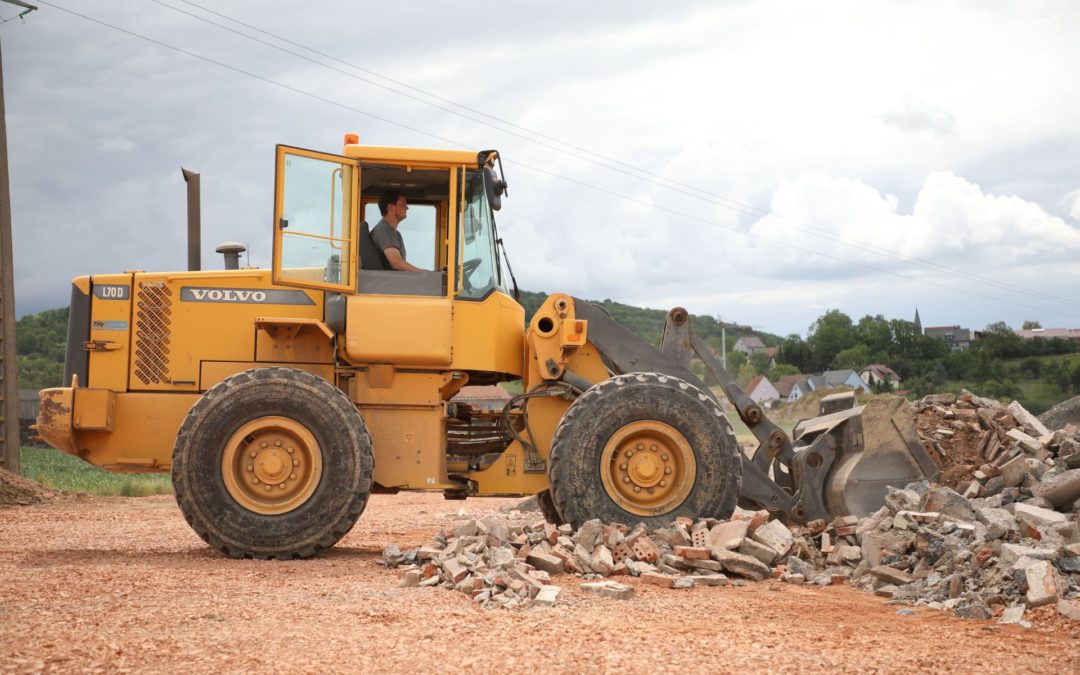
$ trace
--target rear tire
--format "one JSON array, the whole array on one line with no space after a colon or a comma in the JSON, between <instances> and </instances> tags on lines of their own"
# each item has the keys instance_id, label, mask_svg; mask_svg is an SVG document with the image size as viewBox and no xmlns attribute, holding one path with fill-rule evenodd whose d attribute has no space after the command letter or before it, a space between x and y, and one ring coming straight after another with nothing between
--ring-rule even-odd
<instances>
[{"instance_id":1,"label":"rear tire","mask_svg":"<svg viewBox=\"0 0 1080 675\"><path fill-rule=\"evenodd\" d=\"M612 377L592 387L568 408L555 432L550 457L551 494L558 514L576 528L589 519L630 524L642 523L657 527L672 522L677 516L727 518L734 510L741 486L741 464L733 432L716 403L697 388L677 378L657 373L634 373Z\"/></svg>"},{"instance_id":2,"label":"rear tire","mask_svg":"<svg viewBox=\"0 0 1080 675\"><path fill-rule=\"evenodd\" d=\"M173 452L172 478L177 502L188 523L203 540L224 553L235 558L306 558L332 546L351 529L364 509L372 486L373 466L371 440L361 415L347 396L329 382L304 371L275 367L249 370L230 377L208 390L189 412L179 430Z\"/></svg>"}]
</instances>

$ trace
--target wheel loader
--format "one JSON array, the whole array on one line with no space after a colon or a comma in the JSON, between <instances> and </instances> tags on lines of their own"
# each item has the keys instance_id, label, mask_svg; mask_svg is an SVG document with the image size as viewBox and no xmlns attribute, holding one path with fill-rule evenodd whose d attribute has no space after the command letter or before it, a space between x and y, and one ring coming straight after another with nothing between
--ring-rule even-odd
<instances>
[{"instance_id":1,"label":"wheel loader","mask_svg":"<svg viewBox=\"0 0 1080 675\"><path fill-rule=\"evenodd\" d=\"M304 558L332 546L355 525L371 494L413 490L440 491L447 497L536 495L547 519L579 526L588 519L660 525L680 516L726 518L738 504L765 509L793 523L871 511L881 505L886 487L936 475L936 467L915 437L912 416L903 399L887 399L802 422L790 438L736 385L692 330L688 314L681 307L670 311L659 350L617 323L601 307L561 293L551 294L529 320L508 285L494 216L507 192L498 152L367 146L348 135L341 155L277 146L272 269L240 267L235 260L224 269L77 276L72 285L64 387L42 390L37 431L50 445L111 471L171 472L177 502L188 523L208 544L233 557ZM370 236L381 193L394 189L409 201L408 219L400 226L416 273L388 270ZM453 400L462 387L515 380L524 388L500 410L487 411ZM757 438L757 449L743 454L720 405L724 397ZM689 368L694 355L704 364L704 380Z\"/></svg>"}]
</instances>

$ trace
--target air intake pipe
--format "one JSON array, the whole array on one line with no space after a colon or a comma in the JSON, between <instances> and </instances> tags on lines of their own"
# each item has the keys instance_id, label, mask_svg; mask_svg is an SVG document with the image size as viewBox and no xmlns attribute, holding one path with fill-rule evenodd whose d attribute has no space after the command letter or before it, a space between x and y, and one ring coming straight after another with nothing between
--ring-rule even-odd
<instances>
[{"instance_id":1,"label":"air intake pipe","mask_svg":"<svg viewBox=\"0 0 1080 675\"><path fill-rule=\"evenodd\" d=\"M188 235L188 271L201 271L201 229L200 188L200 173L181 167L182 174L187 185L187 213Z\"/></svg>"}]
</instances>

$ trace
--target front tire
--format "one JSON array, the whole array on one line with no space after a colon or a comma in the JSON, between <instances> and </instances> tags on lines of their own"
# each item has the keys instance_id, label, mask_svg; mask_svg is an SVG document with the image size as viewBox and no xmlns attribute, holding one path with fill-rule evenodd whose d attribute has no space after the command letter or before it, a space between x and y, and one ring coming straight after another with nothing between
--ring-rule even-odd
<instances>
[{"instance_id":1,"label":"front tire","mask_svg":"<svg viewBox=\"0 0 1080 675\"><path fill-rule=\"evenodd\" d=\"M193 407L181 425L173 451L172 478L177 501L186 520L203 540L229 556L240 558L306 558L332 546L351 529L365 507L372 486L373 462L370 436L356 407L341 391L328 382L305 371L274 367L249 370L230 377L208 390Z\"/></svg>"},{"instance_id":2,"label":"front tire","mask_svg":"<svg viewBox=\"0 0 1080 675\"><path fill-rule=\"evenodd\" d=\"M575 527L595 517L607 522L661 526L680 516L726 518L734 511L741 485L741 465L733 432L716 403L697 388L677 378L657 373L631 373L610 378L592 387L569 407L556 430L550 455L551 492L558 514Z\"/></svg>"}]
</instances>

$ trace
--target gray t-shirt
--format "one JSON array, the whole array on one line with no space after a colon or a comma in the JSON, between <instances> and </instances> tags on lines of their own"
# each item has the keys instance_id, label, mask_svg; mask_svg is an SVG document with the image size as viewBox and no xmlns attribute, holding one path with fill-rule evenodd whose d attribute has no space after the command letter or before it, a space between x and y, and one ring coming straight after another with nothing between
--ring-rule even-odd
<instances>
[{"instance_id":1,"label":"gray t-shirt","mask_svg":"<svg viewBox=\"0 0 1080 675\"><path fill-rule=\"evenodd\" d=\"M375 244L379 249L384 251L388 248L397 248L403 260L406 259L406 250L402 235L383 218L376 225L370 232L371 237Z\"/></svg>"}]
</instances>

